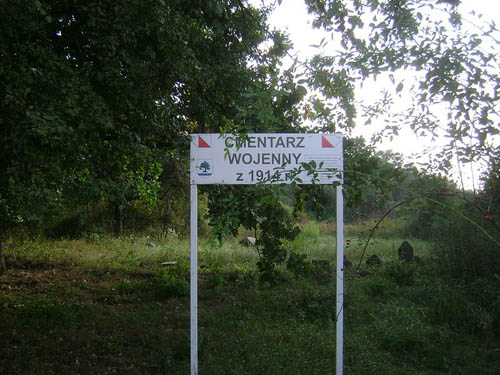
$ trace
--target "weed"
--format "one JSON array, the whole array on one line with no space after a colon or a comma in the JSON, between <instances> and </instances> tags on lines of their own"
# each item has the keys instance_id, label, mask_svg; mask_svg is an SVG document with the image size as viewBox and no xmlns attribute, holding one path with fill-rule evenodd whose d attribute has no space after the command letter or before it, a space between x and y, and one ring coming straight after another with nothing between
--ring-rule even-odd
<instances>
[{"instance_id":1,"label":"weed","mask_svg":"<svg viewBox=\"0 0 500 375\"><path fill-rule=\"evenodd\" d=\"M327 260L313 260L311 267L311 272L310 272L312 279L321 284L327 284L331 282L334 278L334 272L333 268Z\"/></svg>"},{"instance_id":2,"label":"weed","mask_svg":"<svg viewBox=\"0 0 500 375\"><path fill-rule=\"evenodd\" d=\"M143 282L139 281L132 281L127 279L123 279L118 285L116 289L120 295L132 295L137 293L138 292L143 292L146 288L147 290L147 286L148 285Z\"/></svg>"},{"instance_id":3,"label":"weed","mask_svg":"<svg viewBox=\"0 0 500 375\"><path fill-rule=\"evenodd\" d=\"M188 282L173 275L169 273L164 269L160 269L155 276L151 281L152 286L157 296L164 298L175 297L181 297L189 295L189 284Z\"/></svg>"},{"instance_id":4,"label":"weed","mask_svg":"<svg viewBox=\"0 0 500 375\"><path fill-rule=\"evenodd\" d=\"M225 280L223 276L218 273L209 273L205 279L204 287L208 289L211 289L216 288L223 285Z\"/></svg>"},{"instance_id":5,"label":"weed","mask_svg":"<svg viewBox=\"0 0 500 375\"><path fill-rule=\"evenodd\" d=\"M287 259L286 264L287 269L291 271L296 278L304 277L308 276L311 272L311 266L309 262L307 262L307 255L298 253L293 251L290 251Z\"/></svg>"},{"instance_id":6,"label":"weed","mask_svg":"<svg viewBox=\"0 0 500 375\"><path fill-rule=\"evenodd\" d=\"M384 273L396 283L400 286L409 286L413 284L415 278L416 270L417 265L413 264L406 263L399 261L392 261L386 265L383 269Z\"/></svg>"}]
</instances>

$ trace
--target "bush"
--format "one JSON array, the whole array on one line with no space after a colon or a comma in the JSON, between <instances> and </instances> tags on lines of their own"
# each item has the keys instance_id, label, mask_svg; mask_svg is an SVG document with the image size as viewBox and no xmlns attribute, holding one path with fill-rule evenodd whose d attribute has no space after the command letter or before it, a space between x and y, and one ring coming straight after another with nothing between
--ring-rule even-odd
<instances>
[{"instance_id":1,"label":"bush","mask_svg":"<svg viewBox=\"0 0 500 375\"><path fill-rule=\"evenodd\" d=\"M64 217L53 224L46 230L46 234L49 238L54 239L62 239L60 238L75 239L80 238L87 234L90 230L90 226L88 220L81 213L77 213Z\"/></svg>"},{"instance_id":2,"label":"bush","mask_svg":"<svg viewBox=\"0 0 500 375\"><path fill-rule=\"evenodd\" d=\"M435 253L440 266L443 273L454 278L469 280L485 277L492 278L500 267L500 228L499 224L500 206L500 194L497 186L498 180L492 177L485 186L483 190L477 193L469 192L458 193L452 189L450 190L445 186L428 191L423 199L418 202L407 229L408 235L431 241L435 244Z\"/></svg>"},{"instance_id":3,"label":"bush","mask_svg":"<svg viewBox=\"0 0 500 375\"><path fill-rule=\"evenodd\" d=\"M311 269L311 265L306 260L307 256L304 254L297 253L293 251L290 251L287 259L286 264L287 269L291 271L296 277L305 277L310 275Z\"/></svg>"},{"instance_id":4,"label":"bush","mask_svg":"<svg viewBox=\"0 0 500 375\"><path fill-rule=\"evenodd\" d=\"M482 232L477 228L472 227L470 223L459 217L455 217L450 219L449 223L441 226L440 234L434 239L435 243L437 258L442 269L453 277L465 279L471 279L483 277L492 278L500 267L500 248Z\"/></svg>"},{"instance_id":5,"label":"bush","mask_svg":"<svg viewBox=\"0 0 500 375\"><path fill-rule=\"evenodd\" d=\"M152 280L152 285L154 289L157 296L165 298L174 297L181 297L189 295L190 288L189 283L186 281L173 275L168 273L165 269L161 269Z\"/></svg>"}]
</instances>

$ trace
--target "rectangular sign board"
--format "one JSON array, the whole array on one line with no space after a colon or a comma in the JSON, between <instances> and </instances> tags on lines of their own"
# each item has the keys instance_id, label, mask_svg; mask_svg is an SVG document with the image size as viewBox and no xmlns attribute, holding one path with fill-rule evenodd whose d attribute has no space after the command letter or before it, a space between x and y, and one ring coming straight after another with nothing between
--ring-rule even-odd
<instances>
[{"instance_id":1,"label":"rectangular sign board","mask_svg":"<svg viewBox=\"0 0 500 375\"><path fill-rule=\"evenodd\" d=\"M335 181L343 182L339 172L343 170L343 157L342 134L332 134L265 133L266 134L250 134L243 136L239 136L231 134L192 134L190 172L192 184L246 184L269 183L289 183L294 180L303 184L330 184Z\"/></svg>"}]
</instances>

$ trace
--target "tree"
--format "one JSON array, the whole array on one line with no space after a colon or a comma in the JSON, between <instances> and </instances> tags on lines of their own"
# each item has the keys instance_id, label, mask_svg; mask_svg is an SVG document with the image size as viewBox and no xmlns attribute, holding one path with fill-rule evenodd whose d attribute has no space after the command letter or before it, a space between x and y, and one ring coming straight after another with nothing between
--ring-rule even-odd
<instances>
[{"instance_id":1,"label":"tree","mask_svg":"<svg viewBox=\"0 0 500 375\"><path fill-rule=\"evenodd\" d=\"M356 107L355 86L384 75L394 88L386 88L383 97L373 104L365 104L363 111L369 124L381 117L387 121L387 126L381 136L394 136L405 125L419 135L426 134L432 136L439 134L442 127L449 144L437 155L439 169L446 172L455 158L461 163L481 160L490 166L488 155L497 153L500 130L498 126L500 78L498 72L498 43L493 34L497 30L494 23L483 28L477 26L479 33L472 33L464 26L465 22L457 10L461 0L305 0L309 11L315 18L313 26L324 29L338 45L335 53L330 55L326 52L311 59L305 75L309 85L320 92L326 102L319 97L313 97L310 107L315 113L319 123L326 129L332 130L352 128L356 123L356 117L360 107ZM397 98L403 95L412 103L401 111ZM336 50L330 46L326 51Z\"/></svg>"},{"instance_id":2,"label":"tree","mask_svg":"<svg viewBox=\"0 0 500 375\"><path fill-rule=\"evenodd\" d=\"M104 200L115 207L115 232L119 235L122 229L124 207L137 198L155 202L160 186L160 175L171 159L163 156L175 154L181 159L188 151L190 131L231 131L253 113L243 110L244 103L257 100L272 88L279 88L276 65L284 51L274 44L262 45L268 39L283 39L280 33L264 33L266 10L259 11L236 0L201 1L197 0L140 0L103 2L95 0L3 0L0 21L2 28L0 39L0 233L0 244L8 230L24 223L42 221L48 212L69 199L84 202ZM281 100L268 107L277 109L273 116L284 116L286 110L277 106L287 98L281 94ZM0 273L4 271L3 253L0 246Z\"/></svg>"},{"instance_id":3,"label":"tree","mask_svg":"<svg viewBox=\"0 0 500 375\"><path fill-rule=\"evenodd\" d=\"M203 161L200 166L199 168L205 173L211 169L210 165L207 161Z\"/></svg>"}]
</instances>

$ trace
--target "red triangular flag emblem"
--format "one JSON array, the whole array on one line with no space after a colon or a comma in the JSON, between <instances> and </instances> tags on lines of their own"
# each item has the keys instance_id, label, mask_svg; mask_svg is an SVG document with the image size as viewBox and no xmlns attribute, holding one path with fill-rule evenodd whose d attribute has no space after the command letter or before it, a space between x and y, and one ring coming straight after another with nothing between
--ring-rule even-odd
<instances>
[{"instance_id":1,"label":"red triangular flag emblem","mask_svg":"<svg viewBox=\"0 0 500 375\"><path fill-rule=\"evenodd\" d=\"M322 148L334 148L334 147L323 135L322 138Z\"/></svg>"},{"instance_id":2,"label":"red triangular flag emblem","mask_svg":"<svg viewBox=\"0 0 500 375\"><path fill-rule=\"evenodd\" d=\"M210 146L206 141L202 139L200 135L198 138L199 139L198 146L200 148L210 148Z\"/></svg>"}]
</instances>

